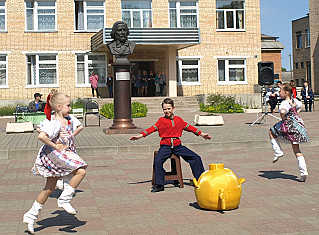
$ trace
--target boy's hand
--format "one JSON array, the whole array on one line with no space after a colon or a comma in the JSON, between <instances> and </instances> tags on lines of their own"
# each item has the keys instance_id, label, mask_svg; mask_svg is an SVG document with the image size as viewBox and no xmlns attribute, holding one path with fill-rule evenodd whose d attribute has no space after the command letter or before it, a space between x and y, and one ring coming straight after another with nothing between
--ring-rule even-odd
<instances>
[{"instance_id":1,"label":"boy's hand","mask_svg":"<svg viewBox=\"0 0 319 235\"><path fill-rule=\"evenodd\" d=\"M202 133L200 134L204 139L209 140L211 139L211 135L210 137L209 133Z\"/></svg>"},{"instance_id":2,"label":"boy's hand","mask_svg":"<svg viewBox=\"0 0 319 235\"><path fill-rule=\"evenodd\" d=\"M143 137L143 136L144 135L140 134L136 136L133 136L129 139L133 141L136 140L137 140Z\"/></svg>"}]
</instances>

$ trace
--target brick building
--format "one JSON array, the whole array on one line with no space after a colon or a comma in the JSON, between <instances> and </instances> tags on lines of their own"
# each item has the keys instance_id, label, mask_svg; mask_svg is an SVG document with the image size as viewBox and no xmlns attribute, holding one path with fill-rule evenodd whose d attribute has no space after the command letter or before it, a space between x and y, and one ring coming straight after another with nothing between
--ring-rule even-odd
<instances>
[{"instance_id":1,"label":"brick building","mask_svg":"<svg viewBox=\"0 0 319 235\"><path fill-rule=\"evenodd\" d=\"M129 40L136 41L136 46L133 54L128 58L140 68L148 70L165 71L167 78L167 95L172 96L189 96L214 93L229 94L246 94L254 92L254 87L257 82L257 64L261 59L260 8L258 0L240 0L236 1L214 0L180 0L165 1L161 0L130 1L126 0L27 0L23 1L9 0L0 0L0 100L23 99L32 99L35 92L46 94L53 88L71 95L72 98L92 96L88 78L91 71L96 71L100 78L99 89L102 97L106 97L105 79L108 72L113 73L109 64L113 58L103 44L94 44L93 38L100 34L107 39L107 34L115 21L123 20L127 23L132 33ZM148 41L140 37L149 31ZM174 36L180 36L181 40L174 40ZM133 38L134 34L138 36L138 40Z\"/></svg>"},{"instance_id":2,"label":"brick building","mask_svg":"<svg viewBox=\"0 0 319 235\"><path fill-rule=\"evenodd\" d=\"M261 36L261 57L262 61L270 61L274 63L274 76L275 80L282 80L282 71L281 56L281 52L284 48L284 46L280 43L282 42L277 41L278 37L271 36L263 34Z\"/></svg>"},{"instance_id":3,"label":"brick building","mask_svg":"<svg viewBox=\"0 0 319 235\"><path fill-rule=\"evenodd\" d=\"M309 0L309 14L310 36L310 43L311 65L312 83L312 87L317 95L318 93L319 95L319 2L316 0Z\"/></svg>"},{"instance_id":4,"label":"brick building","mask_svg":"<svg viewBox=\"0 0 319 235\"><path fill-rule=\"evenodd\" d=\"M297 86L303 86L304 81L310 81L312 84L311 67L310 44L310 34L309 19L309 15L292 21L292 39L293 63L294 79Z\"/></svg>"}]
</instances>

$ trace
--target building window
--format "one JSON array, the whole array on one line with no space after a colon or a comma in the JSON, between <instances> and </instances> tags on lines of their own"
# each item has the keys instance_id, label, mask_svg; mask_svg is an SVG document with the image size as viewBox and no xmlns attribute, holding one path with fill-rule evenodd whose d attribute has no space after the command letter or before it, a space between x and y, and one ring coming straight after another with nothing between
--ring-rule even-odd
<instances>
[{"instance_id":1,"label":"building window","mask_svg":"<svg viewBox=\"0 0 319 235\"><path fill-rule=\"evenodd\" d=\"M244 30L245 26L244 19L245 14L244 13L244 1L236 0L216 0L216 24L217 30Z\"/></svg>"},{"instance_id":2,"label":"building window","mask_svg":"<svg viewBox=\"0 0 319 235\"><path fill-rule=\"evenodd\" d=\"M30 86L47 87L56 86L57 84L57 55L47 54L41 54L39 55L27 55L27 85Z\"/></svg>"},{"instance_id":3,"label":"building window","mask_svg":"<svg viewBox=\"0 0 319 235\"><path fill-rule=\"evenodd\" d=\"M76 30L99 30L103 28L104 28L105 14L105 12L104 1L75 1L75 26Z\"/></svg>"},{"instance_id":4,"label":"building window","mask_svg":"<svg viewBox=\"0 0 319 235\"><path fill-rule=\"evenodd\" d=\"M296 47L299 49L302 48L302 33L300 32L296 32L296 39L297 43Z\"/></svg>"},{"instance_id":5,"label":"building window","mask_svg":"<svg viewBox=\"0 0 319 235\"><path fill-rule=\"evenodd\" d=\"M298 63L295 63L295 69L299 69L299 67Z\"/></svg>"},{"instance_id":6,"label":"building window","mask_svg":"<svg viewBox=\"0 0 319 235\"><path fill-rule=\"evenodd\" d=\"M77 65L77 78L76 80L77 86L81 86L85 87L90 86L90 83L89 78L91 75L93 71L99 78L98 83L100 88L101 87L106 86L107 63L106 56L97 54L96 55L92 54L78 54L76 55Z\"/></svg>"},{"instance_id":7,"label":"building window","mask_svg":"<svg viewBox=\"0 0 319 235\"><path fill-rule=\"evenodd\" d=\"M238 84L247 83L246 78L246 60L244 59L218 59L218 83L221 84Z\"/></svg>"},{"instance_id":8,"label":"building window","mask_svg":"<svg viewBox=\"0 0 319 235\"><path fill-rule=\"evenodd\" d=\"M200 84L200 59L188 58L186 59L181 59L177 60L177 72L178 70L177 76L178 74L177 80L179 85L191 85Z\"/></svg>"},{"instance_id":9,"label":"building window","mask_svg":"<svg viewBox=\"0 0 319 235\"><path fill-rule=\"evenodd\" d=\"M171 28L197 28L198 26L198 2L196 1L170 1L169 3L170 25Z\"/></svg>"},{"instance_id":10,"label":"building window","mask_svg":"<svg viewBox=\"0 0 319 235\"><path fill-rule=\"evenodd\" d=\"M121 5L122 21L123 21L127 24L129 28L151 28L152 26L152 3L150 0L148 1L129 1L123 0L121 1Z\"/></svg>"},{"instance_id":11,"label":"building window","mask_svg":"<svg viewBox=\"0 0 319 235\"><path fill-rule=\"evenodd\" d=\"M25 2L26 6L26 30L43 31L41 30L49 31L56 30L56 2L54 1L27 1Z\"/></svg>"},{"instance_id":12,"label":"building window","mask_svg":"<svg viewBox=\"0 0 319 235\"><path fill-rule=\"evenodd\" d=\"M6 87L8 86L7 73L7 67L8 69L7 60L7 55L1 55L0 53L0 88L2 87Z\"/></svg>"},{"instance_id":13,"label":"building window","mask_svg":"<svg viewBox=\"0 0 319 235\"><path fill-rule=\"evenodd\" d=\"M310 47L310 29L306 29L306 47Z\"/></svg>"},{"instance_id":14,"label":"building window","mask_svg":"<svg viewBox=\"0 0 319 235\"><path fill-rule=\"evenodd\" d=\"M301 62L301 68L304 68L304 62Z\"/></svg>"},{"instance_id":15,"label":"building window","mask_svg":"<svg viewBox=\"0 0 319 235\"><path fill-rule=\"evenodd\" d=\"M6 1L0 1L0 31L6 30Z\"/></svg>"}]
</instances>

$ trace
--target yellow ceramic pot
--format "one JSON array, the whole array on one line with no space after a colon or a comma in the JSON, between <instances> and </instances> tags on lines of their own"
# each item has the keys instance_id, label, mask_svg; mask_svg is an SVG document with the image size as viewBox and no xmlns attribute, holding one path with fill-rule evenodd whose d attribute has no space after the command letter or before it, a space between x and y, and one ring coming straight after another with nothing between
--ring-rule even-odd
<instances>
[{"instance_id":1,"label":"yellow ceramic pot","mask_svg":"<svg viewBox=\"0 0 319 235\"><path fill-rule=\"evenodd\" d=\"M237 208L240 202L241 192L241 184L246 180L243 178L238 179L232 170L224 168L224 164L220 163L220 164L209 164L209 170L203 173L200 177L198 181L194 177L193 181L195 186L195 193L198 203L201 208L212 210L229 210Z\"/></svg>"}]
</instances>

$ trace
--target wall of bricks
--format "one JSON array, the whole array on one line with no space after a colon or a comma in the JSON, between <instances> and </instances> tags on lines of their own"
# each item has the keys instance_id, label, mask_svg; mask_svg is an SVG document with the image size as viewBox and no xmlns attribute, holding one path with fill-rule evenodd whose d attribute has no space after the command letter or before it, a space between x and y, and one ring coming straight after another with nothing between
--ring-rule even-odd
<instances>
[{"instance_id":1,"label":"wall of bricks","mask_svg":"<svg viewBox=\"0 0 319 235\"><path fill-rule=\"evenodd\" d=\"M309 29L309 17L307 16L302 18L292 21L292 39L293 59L292 66L294 73L293 73L295 82L296 81L296 86L303 86L303 82L309 79L310 74L308 74L307 69L307 63L310 63L311 58L310 55L310 47L306 47L306 29ZM301 32L302 34L302 48L297 48L297 32ZM298 64L298 69L296 65L296 64Z\"/></svg>"},{"instance_id":2,"label":"wall of bricks","mask_svg":"<svg viewBox=\"0 0 319 235\"><path fill-rule=\"evenodd\" d=\"M201 39L201 44L177 51L176 56L202 56L200 77L201 85L195 86L178 86L178 95L191 96L199 94L209 94L213 93L228 94L246 94L254 92L254 88L258 82L258 74L257 65L261 58L261 46L259 0L245 0L245 24L246 30L242 32L216 32L216 16L215 1L207 0L199 0L199 12ZM91 96L91 87L75 87L76 79L75 51L90 51L90 38L96 33L82 32L74 32L74 1L57 0L57 32L49 33L39 33L25 32L25 8L24 1L7 0L7 33L0 33L0 51L9 51L8 58L8 88L1 89L0 99L4 100L11 99L32 99L35 91L47 95L52 88L26 88L26 57L25 52L46 51L53 51L58 52L58 76L59 84L57 90L70 94L72 98ZM246 64L247 84L241 85L217 85L217 56L242 56L246 58ZM144 60L155 59L155 70L165 70L165 56L167 52L167 47L147 46L138 45L134 50L134 54L129 57L130 60ZM169 27L168 1L160 0L153 0L153 27ZM110 29L115 21L121 20L121 0L106 0L106 27ZM109 52L107 52L108 60L112 58ZM101 88L105 93L106 89Z\"/></svg>"},{"instance_id":3,"label":"wall of bricks","mask_svg":"<svg viewBox=\"0 0 319 235\"><path fill-rule=\"evenodd\" d=\"M312 79L313 83L312 86L316 94L319 94L319 2L316 0L309 0L309 12L310 30L311 34L310 41L311 53L310 51L311 57Z\"/></svg>"},{"instance_id":4,"label":"wall of bricks","mask_svg":"<svg viewBox=\"0 0 319 235\"><path fill-rule=\"evenodd\" d=\"M282 80L282 74L281 57L281 52L280 50L276 51L271 51L263 50L261 53L262 62L263 61L272 61L274 64L274 73L279 75L279 80Z\"/></svg>"}]
</instances>

